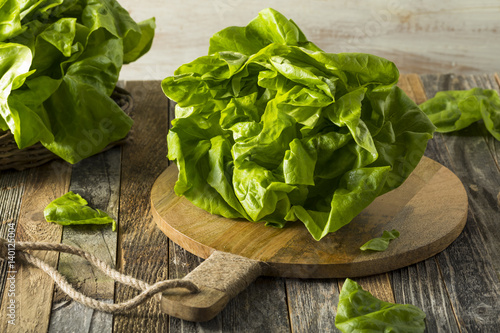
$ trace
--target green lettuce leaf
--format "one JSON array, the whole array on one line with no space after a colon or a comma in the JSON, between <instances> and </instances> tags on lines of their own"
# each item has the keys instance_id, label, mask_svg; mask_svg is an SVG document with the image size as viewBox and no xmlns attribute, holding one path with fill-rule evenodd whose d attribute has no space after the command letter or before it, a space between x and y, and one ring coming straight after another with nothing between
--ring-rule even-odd
<instances>
[{"instance_id":1,"label":"green lettuce leaf","mask_svg":"<svg viewBox=\"0 0 500 333\"><path fill-rule=\"evenodd\" d=\"M382 301L373 296L368 292L363 290L357 283L347 278L344 283L340 294L335 321L335 326L344 333L368 332L416 333L425 331L425 313L417 307L407 304L395 304Z\"/></svg>"},{"instance_id":2,"label":"green lettuce leaf","mask_svg":"<svg viewBox=\"0 0 500 333\"><path fill-rule=\"evenodd\" d=\"M0 6L0 42L1 42L18 34L24 30L21 24L21 8L19 5L19 1L15 0L4 0Z\"/></svg>"},{"instance_id":3,"label":"green lettuce leaf","mask_svg":"<svg viewBox=\"0 0 500 333\"><path fill-rule=\"evenodd\" d=\"M273 43L299 46L313 50L321 50L308 40L296 24L291 20L289 20L280 13L273 9L269 8L260 12L258 17L253 20L245 27L229 27L215 34L210 40L209 54L220 52L232 51L247 55L257 54L264 47Z\"/></svg>"},{"instance_id":4,"label":"green lettuce leaf","mask_svg":"<svg viewBox=\"0 0 500 333\"><path fill-rule=\"evenodd\" d=\"M155 30L156 26L155 18L151 18L140 22L138 24L141 31L140 33L131 34L124 39L124 65L135 61L141 57L149 51L152 45Z\"/></svg>"},{"instance_id":5,"label":"green lettuce leaf","mask_svg":"<svg viewBox=\"0 0 500 333\"><path fill-rule=\"evenodd\" d=\"M44 210L44 216L47 222L51 222L63 225L85 225L94 224L98 225L103 224L112 224L112 230L116 231L116 221L106 213L98 209L95 210L88 206L88 202L79 195L71 191L52 201Z\"/></svg>"},{"instance_id":6,"label":"green lettuce leaf","mask_svg":"<svg viewBox=\"0 0 500 333\"><path fill-rule=\"evenodd\" d=\"M397 86L399 72L392 62L373 55L357 53L330 54L320 50L310 42L293 22L274 10L266 9L246 27L229 27L214 35L210 42L210 53L178 68L173 75L163 80L162 87L166 95L176 102L176 116L167 137L169 159L175 161L180 171L174 191L211 213L233 218L243 218L253 221L264 221L269 226L284 227L288 222L301 220L316 241L346 225L378 196L401 185L418 163L434 130L434 126L416 105Z\"/></svg>"},{"instance_id":7,"label":"green lettuce leaf","mask_svg":"<svg viewBox=\"0 0 500 333\"><path fill-rule=\"evenodd\" d=\"M460 130L468 126L477 121L482 119L487 130L492 134L495 139L500 141L500 97L496 91L489 89L473 88L469 90L445 91L439 92L432 98L421 104L420 106L437 128L436 131L445 133Z\"/></svg>"},{"instance_id":8,"label":"green lettuce leaf","mask_svg":"<svg viewBox=\"0 0 500 333\"><path fill-rule=\"evenodd\" d=\"M360 249L363 251L371 250L374 251L384 251L388 248L390 241L395 239L399 237L400 233L396 230L394 229L391 231L384 231L382 236L380 237L374 238L370 240L361 246Z\"/></svg>"},{"instance_id":9,"label":"green lettuce leaf","mask_svg":"<svg viewBox=\"0 0 500 333\"><path fill-rule=\"evenodd\" d=\"M102 150L105 146L126 136L132 125L132 121L113 101L110 96L117 82L122 65L136 60L150 49L155 30L154 18L137 24L116 0L41 0L37 1L5 1L0 4L0 106L0 129L11 131L19 148L26 148L38 142L70 163L75 163Z\"/></svg>"}]
</instances>

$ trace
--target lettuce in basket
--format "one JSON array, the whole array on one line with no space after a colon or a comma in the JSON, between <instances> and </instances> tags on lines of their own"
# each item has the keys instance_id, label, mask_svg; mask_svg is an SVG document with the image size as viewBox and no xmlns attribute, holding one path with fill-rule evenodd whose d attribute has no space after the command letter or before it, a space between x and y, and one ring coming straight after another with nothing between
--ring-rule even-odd
<instances>
[{"instance_id":1,"label":"lettuce in basket","mask_svg":"<svg viewBox=\"0 0 500 333\"><path fill-rule=\"evenodd\" d=\"M0 5L0 130L11 130L19 149L25 148L40 142L48 149L69 162L75 163L102 150L107 144L125 137L133 122L114 102L110 96L117 82L122 65L136 60L150 49L154 35L155 23L153 18L137 24L115 0L31 0L23 1L5 0Z\"/></svg>"},{"instance_id":2,"label":"lettuce in basket","mask_svg":"<svg viewBox=\"0 0 500 333\"><path fill-rule=\"evenodd\" d=\"M243 218L253 221L264 221L269 226L283 227L290 221L302 221L316 241L347 224L378 196L401 185L418 163L435 128L425 114L396 85L400 73L392 62L374 55L355 53L332 54L324 52L306 38L296 24L273 9L265 9L245 27L229 27L215 34L210 41L209 54L179 67L172 76L163 80L162 87L166 95L177 103L172 127L168 134L168 158L177 164L180 173L174 190L208 212L231 218Z\"/></svg>"}]
</instances>

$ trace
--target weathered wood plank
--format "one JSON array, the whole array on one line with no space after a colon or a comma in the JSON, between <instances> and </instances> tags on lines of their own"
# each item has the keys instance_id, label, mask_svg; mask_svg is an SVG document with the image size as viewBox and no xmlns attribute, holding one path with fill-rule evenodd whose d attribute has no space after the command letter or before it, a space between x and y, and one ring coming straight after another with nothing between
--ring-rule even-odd
<instances>
[{"instance_id":1,"label":"weathered wood plank","mask_svg":"<svg viewBox=\"0 0 500 333\"><path fill-rule=\"evenodd\" d=\"M121 74L123 79L161 79L172 74L177 67L207 53L210 37L219 30L231 25L244 26L264 8L271 6L296 22L307 37L327 52L366 52L385 57L395 62L402 73L477 73L498 70L498 55L500 51L500 44L496 43L500 26L498 18L499 5L498 1L481 0L472 2L464 0L446 0L438 2L409 2L385 0L362 1L320 0L300 1L276 0L271 3L264 1L225 0L209 1L175 1L166 3L160 0L121 0L121 4L130 11L133 17L140 20L155 16L157 24L156 36L151 51L137 62L125 67Z\"/></svg>"},{"instance_id":2,"label":"weathered wood plank","mask_svg":"<svg viewBox=\"0 0 500 333\"><path fill-rule=\"evenodd\" d=\"M335 326L335 318L339 297L339 291L336 279L321 279L317 280L307 279L303 280L299 279L286 279L286 285L288 308L292 332L340 332Z\"/></svg>"},{"instance_id":3,"label":"weathered wood plank","mask_svg":"<svg viewBox=\"0 0 500 333\"><path fill-rule=\"evenodd\" d=\"M245 290L228 303L227 307L221 312L223 326L222 327L224 332L247 332L251 333L270 332L290 332L290 327L286 302L285 283L283 278L260 277Z\"/></svg>"},{"instance_id":4,"label":"weathered wood plank","mask_svg":"<svg viewBox=\"0 0 500 333\"><path fill-rule=\"evenodd\" d=\"M395 301L391 285L391 282L389 278L388 273L381 274L352 279L355 281L365 290L369 292L374 296L383 301L394 303ZM341 291L345 280L338 280L339 291Z\"/></svg>"},{"instance_id":5,"label":"weathered wood plank","mask_svg":"<svg viewBox=\"0 0 500 333\"><path fill-rule=\"evenodd\" d=\"M441 277L435 258L431 258L422 262L390 273L395 298L397 303L404 304L411 304L416 306L423 310L426 314L426 324L427 332L440 332L444 333L453 332L460 332L453 311L446 288Z\"/></svg>"},{"instance_id":6,"label":"weathered wood plank","mask_svg":"<svg viewBox=\"0 0 500 333\"><path fill-rule=\"evenodd\" d=\"M169 318L169 332L176 332L190 333L199 332L289 332L289 326L287 313L285 288L283 279L262 277L258 279L245 290L228 303L225 309L213 319L207 322L199 323L189 322L173 317ZM198 266L203 260L187 251L170 241L169 262L169 279L182 278Z\"/></svg>"},{"instance_id":7,"label":"weathered wood plank","mask_svg":"<svg viewBox=\"0 0 500 333\"><path fill-rule=\"evenodd\" d=\"M484 246L490 255L497 274L500 279L500 257L496 254L500 253L500 230L497 225L499 209L500 170L498 166L498 158L500 146L486 130L481 121L463 130L453 133L441 135L455 173L462 181L468 192L470 207L475 217L481 234L485 239ZM428 94L434 95L434 89L444 90L457 89L469 89L475 86L480 86L484 88L498 88L474 76L449 76L424 76L424 84L430 86Z\"/></svg>"},{"instance_id":8,"label":"weathered wood plank","mask_svg":"<svg viewBox=\"0 0 500 333\"><path fill-rule=\"evenodd\" d=\"M120 202L119 216L120 224L118 239L117 267L124 273L144 280L150 284L168 278L168 240L159 230L153 220L150 210L150 190L155 179L167 166L165 137L167 132L168 101L161 90L160 82L127 82L125 88L134 95L135 106L132 116L134 120L133 133L133 140L122 148L122 168ZM113 328L114 332L166 332L168 328L168 316L160 312L159 304L153 301L148 301L133 311L115 316ZM115 295L115 304L134 297L138 292L129 287L117 284Z\"/></svg>"},{"instance_id":9,"label":"weathered wood plank","mask_svg":"<svg viewBox=\"0 0 500 333\"><path fill-rule=\"evenodd\" d=\"M181 279L203 262L204 260L186 251L169 239L169 274L168 279ZM207 322L199 323L189 322L173 317L169 317L169 332L175 332L190 333L210 331L211 332L220 332L222 329L222 324L221 317L220 315ZM167 125L169 130L172 126L171 122L175 117L175 102L169 100ZM172 162L168 161L168 165Z\"/></svg>"},{"instance_id":10,"label":"weathered wood plank","mask_svg":"<svg viewBox=\"0 0 500 333\"><path fill-rule=\"evenodd\" d=\"M356 281L365 290L369 291L374 296L384 301L388 302L395 303L395 301L389 277L387 273L377 275L360 278L357 278Z\"/></svg>"},{"instance_id":11,"label":"weathered wood plank","mask_svg":"<svg viewBox=\"0 0 500 333\"><path fill-rule=\"evenodd\" d=\"M212 320L204 323L194 323L171 317L169 321L169 332L181 332L185 333L210 331L211 332L223 331L238 332L242 331L249 332L289 332L284 280L273 278L259 278L244 291L230 301L224 310ZM183 249L169 240L169 279L181 278L197 267L203 260ZM168 124L171 129L171 120L175 118L175 103L169 100L169 115Z\"/></svg>"},{"instance_id":12,"label":"weathered wood plank","mask_svg":"<svg viewBox=\"0 0 500 333\"><path fill-rule=\"evenodd\" d=\"M404 304L412 304L422 309L426 314L426 324L428 332L459 332L455 316L444 284L441 277L435 258L431 258L417 264L389 273L396 302ZM418 104L422 103L427 99L420 78L414 74L404 75L400 78L400 86L407 94L412 99Z\"/></svg>"},{"instance_id":13,"label":"weathered wood plank","mask_svg":"<svg viewBox=\"0 0 500 333\"><path fill-rule=\"evenodd\" d=\"M484 239L471 224L475 222L473 216L468 221L463 233L452 245L450 249L436 256L440 269L441 275L444 280L461 332L497 332L500 325L499 313L500 305L500 289L498 285L498 279L481 244Z\"/></svg>"},{"instance_id":14,"label":"weathered wood plank","mask_svg":"<svg viewBox=\"0 0 500 333\"><path fill-rule=\"evenodd\" d=\"M121 147L115 147L109 151L87 158L74 166L69 190L79 194L89 202L89 206L105 211L118 221ZM112 315L93 311L82 306L71 299L56 287L53 303L49 332L71 331L76 332L112 332ZM112 302L114 295L114 281L81 257L62 253L59 260L58 270L80 291L90 297ZM115 266L116 258L117 232L113 232L110 225L104 226L65 226L63 230L62 243L75 246L94 254L111 266Z\"/></svg>"},{"instance_id":15,"label":"weathered wood plank","mask_svg":"<svg viewBox=\"0 0 500 333\"><path fill-rule=\"evenodd\" d=\"M71 166L58 160L29 171L20 211L16 235L16 241L41 241L57 243L61 241L62 230L61 226L46 222L43 216L43 211L48 203L67 192L71 173ZM43 271L23 265L16 265L17 272L16 277L16 326L9 325L3 319L0 323L0 332L46 332L49 324L50 312L54 285L52 279L46 275ZM38 251L32 253L54 267L56 267L58 259L58 254L54 252ZM6 309L2 308L0 318L6 318Z\"/></svg>"},{"instance_id":16,"label":"weathered wood plank","mask_svg":"<svg viewBox=\"0 0 500 333\"><path fill-rule=\"evenodd\" d=\"M15 235L20 208L25 186L25 183L28 172L27 170L19 172L19 171L12 170L0 172L0 237L5 239L12 238L12 232ZM7 261L0 261L0 307L2 304L3 294L6 281L8 268Z\"/></svg>"},{"instance_id":17,"label":"weathered wood plank","mask_svg":"<svg viewBox=\"0 0 500 333\"><path fill-rule=\"evenodd\" d=\"M335 318L339 297L339 293L345 280L344 279L316 280L303 280L291 279L286 281L287 291L287 296L292 332L339 332L335 326ZM361 278L356 278L355 281L361 285L363 289L369 291L376 297L382 300L395 303L390 281L387 274L380 274Z\"/></svg>"},{"instance_id":18,"label":"weathered wood plank","mask_svg":"<svg viewBox=\"0 0 500 333\"><path fill-rule=\"evenodd\" d=\"M495 74L484 74L480 75L466 76L468 84L468 86L472 87L477 86L482 87L488 89L492 89L500 94L500 78ZM494 161L498 169L500 170L500 142L495 139L485 128L486 127L481 126L483 137L488 147Z\"/></svg>"},{"instance_id":19,"label":"weathered wood plank","mask_svg":"<svg viewBox=\"0 0 500 333\"><path fill-rule=\"evenodd\" d=\"M108 314L91 309L77 302L67 302L59 302L58 305L66 310L61 311L56 307L52 307L52 315L49 328L49 332L64 333L70 332L74 333L81 332L112 332L112 317ZM110 300L104 300L105 302L112 303ZM63 315L66 318L62 318Z\"/></svg>"},{"instance_id":20,"label":"weathered wood plank","mask_svg":"<svg viewBox=\"0 0 500 333\"><path fill-rule=\"evenodd\" d=\"M171 241L169 239L169 279L183 278L185 276L199 265L204 260L186 251ZM185 321L174 317L169 317L169 332L189 333L202 332L222 332L222 318L220 314L213 319L207 322L197 323Z\"/></svg>"},{"instance_id":21,"label":"weathered wood plank","mask_svg":"<svg viewBox=\"0 0 500 333\"><path fill-rule=\"evenodd\" d=\"M411 93L410 97L414 100L417 105L419 105L427 100L427 96L425 94L424 88L420 78L419 75L415 74L408 74L403 76L406 77Z\"/></svg>"},{"instance_id":22,"label":"weathered wood plank","mask_svg":"<svg viewBox=\"0 0 500 333\"><path fill-rule=\"evenodd\" d=\"M474 124L463 130L448 134L437 134L428 147L427 154L450 168L461 180L469 195L469 216L464 231L448 249L437 255L436 259L460 328L461 332L495 332L500 325L498 314L500 307L500 286L498 274L498 252L492 252L500 241L497 231L489 227L498 223L498 202L496 198L500 182L498 168L490 153L481 128L482 124ZM427 96L432 98L438 90L467 89L467 79L461 76L449 75L424 75L422 79Z\"/></svg>"}]
</instances>

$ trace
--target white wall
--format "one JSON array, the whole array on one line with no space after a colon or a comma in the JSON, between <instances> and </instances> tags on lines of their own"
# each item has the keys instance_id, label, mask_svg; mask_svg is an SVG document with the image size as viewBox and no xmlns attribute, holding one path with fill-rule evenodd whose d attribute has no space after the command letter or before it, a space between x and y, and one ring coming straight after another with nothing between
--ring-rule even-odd
<instances>
[{"instance_id":1,"label":"white wall","mask_svg":"<svg viewBox=\"0 0 500 333\"><path fill-rule=\"evenodd\" d=\"M177 67L207 53L209 38L216 32L230 25L244 26L264 8L272 7L295 21L309 39L328 52L366 52L385 57L395 62L402 73L476 73L500 71L500 0L437 0L414 1L380 0L363 1L359 0L288 0L216 0L212 1L192 0L119 0L122 6L128 9L134 19L140 20L155 16L157 20L157 31L152 50L138 62L123 67L121 80L140 80L161 79L172 74Z\"/></svg>"}]
</instances>

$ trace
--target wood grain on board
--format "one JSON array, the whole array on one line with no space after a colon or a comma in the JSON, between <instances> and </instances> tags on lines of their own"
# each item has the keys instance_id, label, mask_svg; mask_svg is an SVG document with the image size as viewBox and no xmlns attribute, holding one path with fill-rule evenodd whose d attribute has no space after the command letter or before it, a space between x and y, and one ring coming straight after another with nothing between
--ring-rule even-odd
<instances>
[{"instance_id":1,"label":"wood grain on board","mask_svg":"<svg viewBox=\"0 0 500 333\"><path fill-rule=\"evenodd\" d=\"M53 161L43 166L30 170L27 178L17 225L16 241L39 241L59 243L61 241L62 227L58 225L46 222L43 215L43 210L49 203L67 192L71 173L71 167L59 161ZM2 302L0 332L47 332L50 316L54 285L53 280L42 271L29 266L16 264L16 294L15 298L16 304L16 325L8 325L7 314L5 305L6 299L6 294ZM31 252L52 266L57 266L59 254L55 252L39 251Z\"/></svg>"},{"instance_id":2,"label":"wood grain on board","mask_svg":"<svg viewBox=\"0 0 500 333\"><path fill-rule=\"evenodd\" d=\"M362 284L364 288L370 291L380 298L385 300L394 302L394 294L393 296L390 280L386 274L358 279L356 280ZM414 75L403 75L401 79L400 86L415 100L420 103L426 99L422 96L423 91L418 76ZM315 315L309 318L309 320L304 320L294 323L292 314L293 312L293 301L289 301L289 309L292 322L292 327L302 324L306 327L325 327L328 322ZM299 288L295 288L291 287L292 294L287 291L288 297L292 299L300 299L300 297L304 295ZM320 288L316 288L312 287L307 293L308 293L307 297L311 296L311 293L317 292L319 296L321 293ZM325 299L324 297L316 297L318 301L318 306L324 306L329 304L321 303L321 299ZM173 322L178 324L183 321L178 319L172 318ZM187 265L189 266L195 266L199 263L199 259L195 257L196 265ZM416 92L415 94L411 89L412 85ZM185 325L173 325L177 328ZM185 253L186 256L194 257L188 253ZM211 322L213 323L219 317L217 317ZM173 245L174 249L179 247ZM333 279L330 283L334 283ZM222 312L225 313L227 309ZM329 323L333 325L333 322ZM229 307L231 303L227 306Z\"/></svg>"},{"instance_id":3,"label":"wood grain on board","mask_svg":"<svg viewBox=\"0 0 500 333\"><path fill-rule=\"evenodd\" d=\"M276 332L288 332L288 316L284 316L287 312L286 297L283 279L269 278L259 278L254 282L250 286L231 300L220 314L211 320L202 322L194 322L182 320L174 317L170 317L169 328L171 332L199 332L212 331L235 332L261 332L265 331ZM182 278L196 268L203 260L172 243L170 250L170 279ZM205 318L205 314L196 314L197 318ZM206 301L211 301L208 297Z\"/></svg>"},{"instance_id":4,"label":"wood grain on board","mask_svg":"<svg viewBox=\"0 0 500 333\"><path fill-rule=\"evenodd\" d=\"M214 250L232 253L251 259L262 261L271 266L268 274L285 277L317 278L348 277L364 276L396 269L425 259L441 251L455 239L462 230L467 213L467 198L462 185L455 175L439 164L424 157L413 173L401 187L378 198L350 223L336 232L326 236L320 241L315 241L301 223L293 223L282 229L270 228L261 223L229 219L214 215L192 205L186 198L176 196L173 189L178 172L173 164L155 181L151 194L154 215L159 228L174 241L190 252L206 259ZM375 253L365 253L358 248L370 239L380 236L384 230L398 229L402 236L393 242L387 251ZM415 238L415 233L421 237Z\"/></svg>"}]
</instances>

